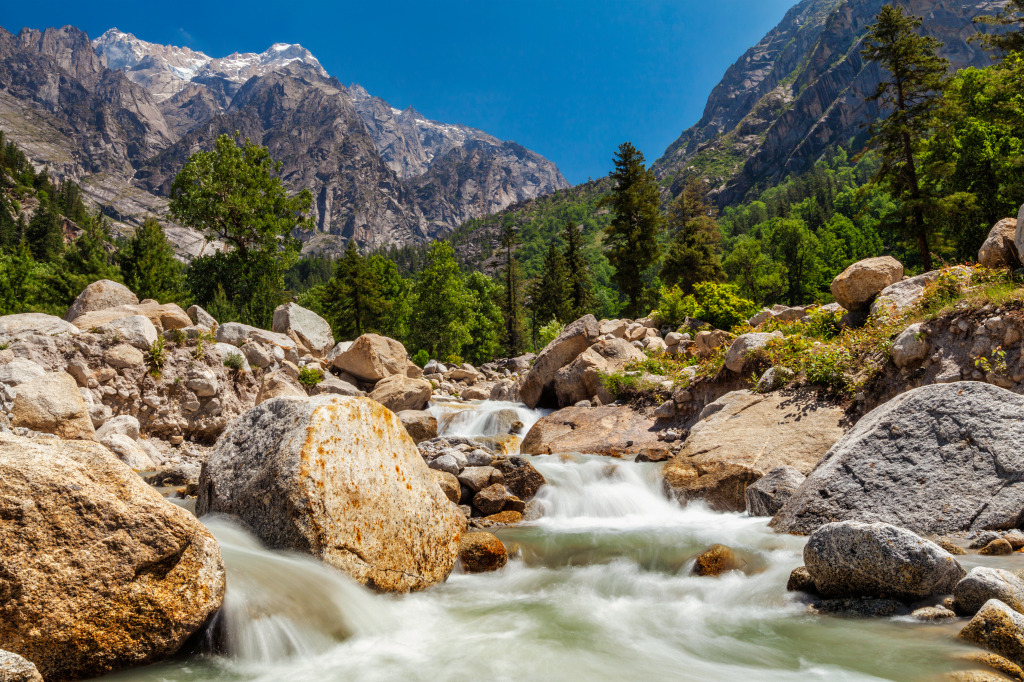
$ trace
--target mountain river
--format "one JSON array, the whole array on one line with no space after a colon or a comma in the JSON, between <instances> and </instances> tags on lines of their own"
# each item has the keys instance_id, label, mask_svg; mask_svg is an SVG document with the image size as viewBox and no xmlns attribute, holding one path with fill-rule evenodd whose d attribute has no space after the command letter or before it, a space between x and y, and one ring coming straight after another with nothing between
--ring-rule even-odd
<instances>
[{"instance_id":1,"label":"mountain river","mask_svg":"<svg viewBox=\"0 0 1024 682\"><path fill-rule=\"evenodd\" d=\"M919 623L906 618L858 619L807 615L805 601L784 589L791 570L801 564L802 538L776 535L766 527L768 519L713 512L700 505L680 506L662 493L657 466L586 455L530 457L549 482L538 495L546 514L540 520L494 531L514 555L505 568L490 574L462 574L458 567L446 583L411 595L375 595L341 573L307 557L267 550L228 518L207 517L203 520L220 542L228 574L228 592L220 615L224 642L220 655L197 654L111 676L105 679L159 682L195 680L253 681L446 680L936 680L951 670L977 668L962 659L975 649L956 642L960 624ZM526 431L541 414L507 403L484 403L470 407L432 406L447 434L489 437L498 409L517 409ZM715 578L690 576L694 557L716 541L736 549L746 562L744 569ZM967 569L983 558L971 555L963 563Z\"/></svg>"}]
</instances>

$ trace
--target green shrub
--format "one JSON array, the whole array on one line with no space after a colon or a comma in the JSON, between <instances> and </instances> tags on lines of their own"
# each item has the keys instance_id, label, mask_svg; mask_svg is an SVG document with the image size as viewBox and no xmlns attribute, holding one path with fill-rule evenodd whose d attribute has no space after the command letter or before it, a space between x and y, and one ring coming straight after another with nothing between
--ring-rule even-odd
<instances>
[{"instance_id":1,"label":"green shrub","mask_svg":"<svg viewBox=\"0 0 1024 682\"><path fill-rule=\"evenodd\" d=\"M423 368L429 361L430 357L428 351L421 349L413 356L412 360L418 367Z\"/></svg>"},{"instance_id":2,"label":"green shrub","mask_svg":"<svg viewBox=\"0 0 1024 682\"><path fill-rule=\"evenodd\" d=\"M149 369L149 373L154 377L159 376L165 363L165 359L164 340L162 336L158 336L151 346L147 354L147 362Z\"/></svg>"},{"instance_id":3,"label":"green shrub","mask_svg":"<svg viewBox=\"0 0 1024 682\"><path fill-rule=\"evenodd\" d=\"M662 286L660 290L660 297L657 309L652 311L652 315L659 325L668 325L674 327L680 326L687 317L697 317L697 303L693 295L687 295L676 285L670 288Z\"/></svg>"},{"instance_id":4,"label":"green shrub","mask_svg":"<svg viewBox=\"0 0 1024 682\"><path fill-rule=\"evenodd\" d=\"M552 319L549 323L543 326L538 330L539 346L537 350L538 352L544 348L560 334L564 327L556 320Z\"/></svg>"},{"instance_id":5,"label":"green shrub","mask_svg":"<svg viewBox=\"0 0 1024 682\"><path fill-rule=\"evenodd\" d=\"M320 369L309 366L305 366L299 369L298 381L304 386L311 389L321 382L324 378L323 374Z\"/></svg>"},{"instance_id":6,"label":"green shrub","mask_svg":"<svg viewBox=\"0 0 1024 682\"><path fill-rule=\"evenodd\" d=\"M694 285L694 295L697 305L695 317L700 319L720 329L729 330L738 325L745 323L757 310L758 306L751 301L740 297L738 287L734 284L723 284L712 282L704 282Z\"/></svg>"},{"instance_id":7,"label":"green shrub","mask_svg":"<svg viewBox=\"0 0 1024 682\"><path fill-rule=\"evenodd\" d=\"M245 365L245 360L242 354L237 352L228 352L223 359L223 365L237 372L242 370Z\"/></svg>"}]
</instances>

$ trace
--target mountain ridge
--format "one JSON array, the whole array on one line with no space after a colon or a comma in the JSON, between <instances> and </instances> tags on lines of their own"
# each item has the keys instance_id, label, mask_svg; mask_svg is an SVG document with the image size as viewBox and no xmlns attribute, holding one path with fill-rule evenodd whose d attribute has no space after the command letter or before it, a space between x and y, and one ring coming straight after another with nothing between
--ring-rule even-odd
<instances>
[{"instance_id":1,"label":"mountain ridge","mask_svg":"<svg viewBox=\"0 0 1024 682\"><path fill-rule=\"evenodd\" d=\"M410 106L400 111L356 85L346 87L328 74L308 49L279 42L262 53L235 53L219 59L189 49L150 43L113 28L94 40L75 27L0 32L0 124L38 166L49 166L56 176L80 182L86 195L117 221L136 224L149 213L166 219L169 182L192 152L210 148L217 134L238 132L267 147L283 164L282 177L293 190L309 188L315 198L316 231L305 235L307 250L338 252L350 238L367 247L425 242L449 233L464 220L569 186L552 162L518 144L470 127L429 120ZM173 233L186 236L174 243L183 257L197 256L198 237L171 225Z\"/></svg>"}]
</instances>

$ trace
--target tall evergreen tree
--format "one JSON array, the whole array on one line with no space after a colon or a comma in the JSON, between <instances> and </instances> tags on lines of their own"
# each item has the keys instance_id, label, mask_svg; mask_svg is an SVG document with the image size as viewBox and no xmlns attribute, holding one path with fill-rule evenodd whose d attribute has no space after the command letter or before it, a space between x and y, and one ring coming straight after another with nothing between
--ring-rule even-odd
<instances>
[{"instance_id":1,"label":"tall evergreen tree","mask_svg":"<svg viewBox=\"0 0 1024 682\"><path fill-rule=\"evenodd\" d=\"M515 256L515 249L518 244L515 224L508 222L502 228L501 243L504 253L504 266L502 276L502 303L501 307L504 323L502 341L507 355L511 357L519 356L523 349L523 330L522 307L521 274L519 264Z\"/></svg>"},{"instance_id":2,"label":"tall evergreen tree","mask_svg":"<svg viewBox=\"0 0 1024 682\"><path fill-rule=\"evenodd\" d=\"M376 296L376 284L369 276L366 260L360 253L354 240L349 240L344 255L336 264L334 277L326 285L324 297L327 316L338 339L353 339L367 332L370 324L372 301Z\"/></svg>"},{"instance_id":3,"label":"tall evergreen tree","mask_svg":"<svg viewBox=\"0 0 1024 682\"><path fill-rule=\"evenodd\" d=\"M121 247L117 255L117 260L126 286L133 290L141 299L152 299L165 302L179 300L183 297L183 280L181 263L175 259L173 247L167 239L163 228L155 218L149 217Z\"/></svg>"},{"instance_id":4,"label":"tall evergreen tree","mask_svg":"<svg viewBox=\"0 0 1024 682\"><path fill-rule=\"evenodd\" d=\"M563 229L562 235L566 245L564 251L564 259L567 281L567 310L571 319L577 319L589 313L594 305L593 283L590 271L590 266L583 253L583 241L582 226L578 226L572 221L568 221Z\"/></svg>"},{"instance_id":5,"label":"tall evergreen tree","mask_svg":"<svg viewBox=\"0 0 1024 682\"><path fill-rule=\"evenodd\" d=\"M35 213L28 224L25 236L33 257L36 261L45 262L53 262L60 259L64 251L64 244L60 216L57 211L47 192L40 190L38 194L39 204Z\"/></svg>"},{"instance_id":6,"label":"tall evergreen tree","mask_svg":"<svg viewBox=\"0 0 1024 682\"><path fill-rule=\"evenodd\" d=\"M568 281L564 256L553 240L544 259L541 277L534 281L531 291L531 310L535 325L543 325L555 320L564 323L570 317Z\"/></svg>"},{"instance_id":7,"label":"tall evergreen tree","mask_svg":"<svg viewBox=\"0 0 1024 682\"><path fill-rule=\"evenodd\" d=\"M725 278L718 252L721 236L713 207L706 201L706 191L703 181L691 178L684 186L683 190L670 206L667 228L672 238L660 272L661 279L668 285L678 285L686 294L692 294L696 283L708 281L716 282Z\"/></svg>"},{"instance_id":8,"label":"tall evergreen tree","mask_svg":"<svg viewBox=\"0 0 1024 682\"><path fill-rule=\"evenodd\" d=\"M920 144L925 139L932 114L940 100L949 62L936 54L942 43L918 33L923 19L905 14L901 7L885 4L870 28L861 54L868 61L877 63L889 73L888 79L881 81L871 99L881 105L889 114L874 124L868 147L879 152L881 162L874 181L888 186L894 195L903 201L904 208L903 222L906 230L916 241L925 271L931 269L930 228L925 216L927 200L924 194L917 165L917 155Z\"/></svg>"},{"instance_id":9,"label":"tall evergreen tree","mask_svg":"<svg viewBox=\"0 0 1024 682\"><path fill-rule=\"evenodd\" d=\"M602 203L610 207L613 217L605 232L605 241L609 260L616 270L612 279L629 300L624 312L631 317L638 317L648 298L647 294L650 287L645 277L659 255L659 236L661 228L659 209L659 189L653 173L646 169L644 155L629 142L620 145L614 159L615 169L609 175L615 184L610 194Z\"/></svg>"},{"instance_id":10,"label":"tall evergreen tree","mask_svg":"<svg viewBox=\"0 0 1024 682\"><path fill-rule=\"evenodd\" d=\"M504 322L501 309L498 304L501 297L501 287L488 276L480 272L473 272L465 277L465 285L471 299L468 317L468 328L470 340L463 348L461 352L465 360L475 365L479 365L494 359L501 348L501 336Z\"/></svg>"}]
</instances>

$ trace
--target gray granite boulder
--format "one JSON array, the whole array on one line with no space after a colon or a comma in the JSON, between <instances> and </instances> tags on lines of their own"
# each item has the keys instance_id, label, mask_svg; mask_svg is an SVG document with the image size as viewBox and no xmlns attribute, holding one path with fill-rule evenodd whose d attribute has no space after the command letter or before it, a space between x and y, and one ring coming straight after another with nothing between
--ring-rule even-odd
<instances>
[{"instance_id":1,"label":"gray granite boulder","mask_svg":"<svg viewBox=\"0 0 1024 682\"><path fill-rule=\"evenodd\" d=\"M902 394L871 411L831 448L801 487L770 522L776 531L808 535L824 523L840 520L891 523L922 534L937 535L960 531L1018 528L1024 517L1024 397L1004 389L978 382L959 382L924 386Z\"/></svg>"},{"instance_id":2,"label":"gray granite boulder","mask_svg":"<svg viewBox=\"0 0 1024 682\"><path fill-rule=\"evenodd\" d=\"M905 529L883 523L865 523L848 521L826 524L813 533L804 549L805 564L820 595L826 599L860 597L893 599L910 602L937 595L950 594L966 573L953 556L934 543L924 539Z\"/></svg>"},{"instance_id":3,"label":"gray granite boulder","mask_svg":"<svg viewBox=\"0 0 1024 682\"><path fill-rule=\"evenodd\" d=\"M1008 570L983 566L973 568L968 575L955 586L953 593L957 612L963 615L974 615L989 599L997 599L1018 612L1024 612L1024 580Z\"/></svg>"}]
</instances>

